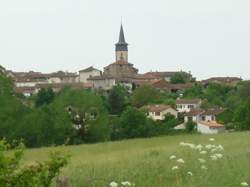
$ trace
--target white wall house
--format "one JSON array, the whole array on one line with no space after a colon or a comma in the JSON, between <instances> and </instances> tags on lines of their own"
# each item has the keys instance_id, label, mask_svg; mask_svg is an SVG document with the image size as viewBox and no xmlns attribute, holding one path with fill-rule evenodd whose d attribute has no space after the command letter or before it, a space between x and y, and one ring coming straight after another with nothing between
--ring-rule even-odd
<instances>
[{"instance_id":1,"label":"white wall house","mask_svg":"<svg viewBox=\"0 0 250 187\"><path fill-rule=\"evenodd\" d=\"M177 116L178 112L170 106L168 105L147 105L142 108L146 110L147 114L148 117L151 118L156 121L159 120L164 120L166 115L169 114L170 114L176 117L177 119Z\"/></svg>"},{"instance_id":2,"label":"white wall house","mask_svg":"<svg viewBox=\"0 0 250 187\"><path fill-rule=\"evenodd\" d=\"M197 131L203 134L217 134L225 131L225 126L216 122L217 121L199 121L197 124Z\"/></svg>"},{"instance_id":3,"label":"white wall house","mask_svg":"<svg viewBox=\"0 0 250 187\"><path fill-rule=\"evenodd\" d=\"M97 76L101 76L101 71L97 69L96 69L91 66L92 67L89 67L85 69L79 71L79 82L85 83L88 82L88 78L94 77Z\"/></svg>"},{"instance_id":4,"label":"white wall house","mask_svg":"<svg viewBox=\"0 0 250 187\"><path fill-rule=\"evenodd\" d=\"M176 105L177 111L181 113L186 112L188 112L192 109L200 108L201 102L201 100L199 99L177 99L176 101Z\"/></svg>"},{"instance_id":5,"label":"white wall house","mask_svg":"<svg viewBox=\"0 0 250 187\"><path fill-rule=\"evenodd\" d=\"M197 131L203 134L213 134L225 131L225 126L216 122L216 115L224 111L223 109L192 109L187 113L185 114L184 119L184 123L187 123L188 121L192 121L196 123L197 123Z\"/></svg>"}]
</instances>

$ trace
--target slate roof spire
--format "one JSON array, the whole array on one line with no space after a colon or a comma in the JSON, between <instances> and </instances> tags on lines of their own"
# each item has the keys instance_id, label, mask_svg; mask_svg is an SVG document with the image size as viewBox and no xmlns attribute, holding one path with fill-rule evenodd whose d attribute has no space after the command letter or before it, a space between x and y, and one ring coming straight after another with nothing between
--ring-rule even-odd
<instances>
[{"instance_id":1,"label":"slate roof spire","mask_svg":"<svg viewBox=\"0 0 250 187\"><path fill-rule=\"evenodd\" d=\"M126 43L125 40L123 28L122 23L120 27L119 41L118 43Z\"/></svg>"},{"instance_id":2,"label":"slate roof spire","mask_svg":"<svg viewBox=\"0 0 250 187\"><path fill-rule=\"evenodd\" d=\"M125 40L123 28L122 23L120 27L119 40L117 44L116 42L116 51L127 51L128 49L127 50L127 45L128 45Z\"/></svg>"}]
</instances>

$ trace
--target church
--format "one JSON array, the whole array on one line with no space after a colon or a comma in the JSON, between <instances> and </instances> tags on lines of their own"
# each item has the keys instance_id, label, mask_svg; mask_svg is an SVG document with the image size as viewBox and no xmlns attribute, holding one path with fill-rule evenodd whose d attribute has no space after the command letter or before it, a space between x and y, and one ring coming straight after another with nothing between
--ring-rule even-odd
<instances>
[{"instance_id":1,"label":"church","mask_svg":"<svg viewBox=\"0 0 250 187\"><path fill-rule=\"evenodd\" d=\"M128 87L130 89L132 89L132 85L135 79L137 78L138 74L138 69L135 68L133 64L128 62L128 44L125 40L124 32L123 30L123 26L121 25L120 29L119 38L118 42L115 45L115 58L116 56L115 62L112 63L105 67L103 72L102 75L98 76L91 77L87 80L91 82L92 82L95 89L109 90L110 89L114 86L118 84L121 84Z\"/></svg>"}]
</instances>

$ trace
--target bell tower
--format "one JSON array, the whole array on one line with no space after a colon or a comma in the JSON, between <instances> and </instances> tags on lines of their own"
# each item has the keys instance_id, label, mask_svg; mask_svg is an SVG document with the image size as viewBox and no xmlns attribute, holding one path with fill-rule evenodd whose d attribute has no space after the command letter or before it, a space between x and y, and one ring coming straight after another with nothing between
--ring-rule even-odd
<instances>
[{"instance_id":1,"label":"bell tower","mask_svg":"<svg viewBox=\"0 0 250 187\"><path fill-rule=\"evenodd\" d=\"M125 40L123 29L122 23L120 29L119 39L118 43L115 44L116 57L116 61L119 61L128 62L128 47L127 47L128 45Z\"/></svg>"}]
</instances>

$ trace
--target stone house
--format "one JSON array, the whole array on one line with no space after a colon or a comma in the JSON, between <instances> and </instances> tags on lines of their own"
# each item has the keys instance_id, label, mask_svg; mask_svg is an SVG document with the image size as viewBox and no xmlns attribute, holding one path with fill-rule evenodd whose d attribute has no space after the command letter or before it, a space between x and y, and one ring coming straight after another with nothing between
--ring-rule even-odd
<instances>
[{"instance_id":1,"label":"stone house","mask_svg":"<svg viewBox=\"0 0 250 187\"><path fill-rule=\"evenodd\" d=\"M102 74L100 70L97 69L92 66L91 66L87 68L79 71L79 82L85 83L89 81L87 80L92 77L98 76L102 76L100 75Z\"/></svg>"},{"instance_id":2,"label":"stone house","mask_svg":"<svg viewBox=\"0 0 250 187\"><path fill-rule=\"evenodd\" d=\"M201 99L177 99L176 102L176 107L178 111L179 112L181 113L186 112L190 112L191 109L195 109L200 108L202 102Z\"/></svg>"},{"instance_id":3,"label":"stone house","mask_svg":"<svg viewBox=\"0 0 250 187\"><path fill-rule=\"evenodd\" d=\"M156 121L159 120L164 120L166 115L169 114L173 115L176 119L178 114L176 110L171 107L172 106L161 104L156 104L152 105L147 105L141 108L146 111L147 117L151 118Z\"/></svg>"}]
</instances>

